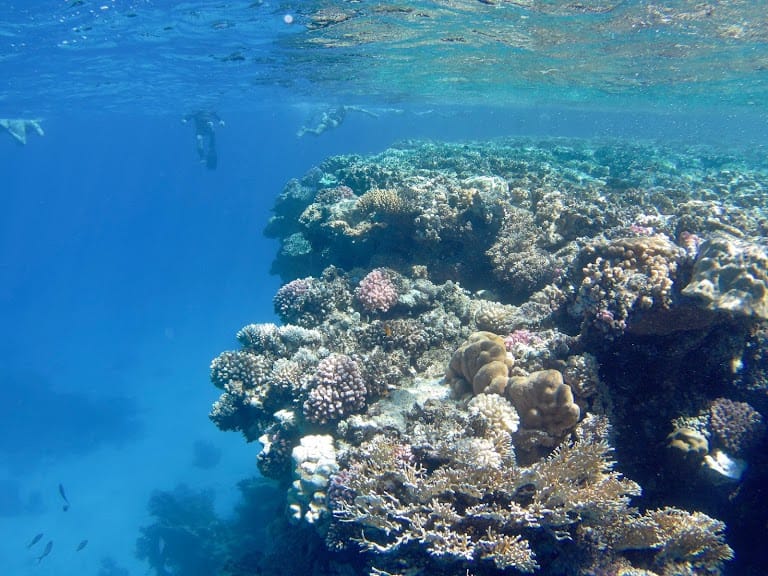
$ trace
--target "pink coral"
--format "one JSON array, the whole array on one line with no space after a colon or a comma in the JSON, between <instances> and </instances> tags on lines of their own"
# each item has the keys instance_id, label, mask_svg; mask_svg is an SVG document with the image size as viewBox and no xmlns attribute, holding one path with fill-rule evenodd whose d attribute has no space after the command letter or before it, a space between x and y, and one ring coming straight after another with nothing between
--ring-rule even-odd
<instances>
[{"instance_id":1,"label":"pink coral","mask_svg":"<svg viewBox=\"0 0 768 576\"><path fill-rule=\"evenodd\" d=\"M543 344L543 339L537 334L527 329L517 329L508 334L504 339L505 348L508 352L512 352L517 346L531 347L538 346Z\"/></svg>"},{"instance_id":2,"label":"pink coral","mask_svg":"<svg viewBox=\"0 0 768 576\"><path fill-rule=\"evenodd\" d=\"M363 379L357 362L349 356L342 354L332 354L319 363L309 383L310 390L307 399L303 405L303 410L307 419L315 423L324 424L336 421L365 407L367 388Z\"/></svg>"},{"instance_id":3,"label":"pink coral","mask_svg":"<svg viewBox=\"0 0 768 576\"><path fill-rule=\"evenodd\" d=\"M374 269L361 280L355 291L355 296L365 309L371 312L386 312L398 301L398 292L396 287L387 273L382 269Z\"/></svg>"}]
</instances>

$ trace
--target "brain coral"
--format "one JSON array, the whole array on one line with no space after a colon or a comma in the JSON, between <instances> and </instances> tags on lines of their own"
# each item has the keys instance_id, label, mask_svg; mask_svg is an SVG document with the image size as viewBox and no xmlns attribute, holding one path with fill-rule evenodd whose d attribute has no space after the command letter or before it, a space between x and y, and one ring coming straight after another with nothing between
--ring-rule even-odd
<instances>
[{"instance_id":1,"label":"brain coral","mask_svg":"<svg viewBox=\"0 0 768 576\"><path fill-rule=\"evenodd\" d=\"M513 360L507 354L503 338L490 332L479 331L472 334L454 353L445 376L446 383L450 385L453 391L458 395L471 391L475 394L486 392L494 392L502 395L506 387L510 369L513 365Z\"/></svg>"},{"instance_id":2,"label":"brain coral","mask_svg":"<svg viewBox=\"0 0 768 576\"><path fill-rule=\"evenodd\" d=\"M360 410L365 406L367 390L357 362L352 358L343 354L331 354L319 363L309 383L310 390L307 399L303 405L304 414L308 420L316 423L323 424L337 420L352 413Z\"/></svg>"},{"instance_id":3,"label":"brain coral","mask_svg":"<svg viewBox=\"0 0 768 576\"><path fill-rule=\"evenodd\" d=\"M691 281L682 291L683 294L699 299L708 309L725 311L742 316L768 319L768 255L762 246L722 233L714 235L702 244L695 264Z\"/></svg>"}]
</instances>

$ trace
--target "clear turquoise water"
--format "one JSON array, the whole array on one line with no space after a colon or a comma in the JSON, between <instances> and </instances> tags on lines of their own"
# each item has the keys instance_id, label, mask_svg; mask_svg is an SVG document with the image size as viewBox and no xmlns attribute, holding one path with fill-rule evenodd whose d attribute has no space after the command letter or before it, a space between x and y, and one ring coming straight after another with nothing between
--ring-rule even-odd
<instances>
[{"instance_id":1,"label":"clear turquoise water","mask_svg":"<svg viewBox=\"0 0 768 576\"><path fill-rule=\"evenodd\" d=\"M622 109L628 106L666 109L733 106L765 109L768 29L764 2L652 2L605 0L583 2L480 0L363 2L351 1L251 2L45 1L5 3L0 31L5 78L2 98L18 109L21 103L37 114L64 106L92 109L119 110L132 107L160 111L182 103L189 107L227 103L254 106L274 106L273 93L283 102L367 102L436 105L570 105Z\"/></svg>"},{"instance_id":2,"label":"clear turquoise water","mask_svg":"<svg viewBox=\"0 0 768 576\"><path fill-rule=\"evenodd\" d=\"M525 134L592 136L753 144L759 152L768 140L768 22L765 2L639 2L583 1L314 2L41 0L0 2L0 118L41 118L45 136L30 135L25 147L0 132L0 319L0 388L6 396L0 411L0 573L12 575L97 575L109 561L136 576L148 569L134 557L139 527L149 522L145 506L153 490L172 490L178 483L215 491L221 512L237 497L236 481L254 472L255 448L216 430L205 417L216 392L207 381L209 359L234 345L233 335L244 323L273 321L271 298L279 282L267 272L277 245L260 236L274 199L288 179L299 176L329 154L375 152L404 137L458 139ZM227 124L217 129L219 166L212 172L199 164L190 127L179 120L199 109L216 110ZM324 111L341 105L354 106L342 125L317 137L296 135L302 126L316 126ZM220 464L208 470L195 465L194 443L203 441L222 451ZM55 543L51 554L39 563L26 545L39 531ZM63 514L57 484L63 483L73 506ZM74 551L82 538L90 540L85 550Z\"/></svg>"}]
</instances>

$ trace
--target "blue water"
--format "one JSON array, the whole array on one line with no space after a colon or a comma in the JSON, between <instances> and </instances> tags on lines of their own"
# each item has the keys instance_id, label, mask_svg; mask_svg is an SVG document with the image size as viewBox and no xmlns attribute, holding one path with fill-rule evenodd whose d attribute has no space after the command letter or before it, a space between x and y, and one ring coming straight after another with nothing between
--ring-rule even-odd
<instances>
[{"instance_id":1,"label":"blue water","mask_svg":"<svg viewBox=\"0 0 768 576\"><path fill-rule=\"evenodd\" d=\"M261 235L275 197L286 183L331 154L376 152L404 137L464 139L520 134L623 137L767 144L765 24L730 12L722 18L742 25L743 43L732 36L711 36L696 46L699 28L659 26L612 54L612 90L599 66L544 82L529 71L568 68L568 54L550 45L538 52L522 43L520 70L506 70L497 61L484 73L470 74L473 51L440 53L433 28L416 29L430 41L420 45L419 37L329 49L338 38L329 30L322 36L328 44L312 52L305 31L311 21L309 3L57 1L0 4L0 118L41 118L45 135L30 134L26 146L0 132L0 560L0 575L96 575L107 560L134 576L148 573L134 553L140 526L150 522L145 504L154 490L171 490L180 483L215 491L217 508L225 515L238 496L236 482L255 473L256 447L217 430L206 418L217 391L208 383L208 364L220 351L236 347L233 334L246 323L274 321L271 299L280 282L267 272L278 245ZM641 46L679 45L678 35L692 39L691 65L722 43L721 62L695 69L709 71L699 87L690 68L676 89L667 90L673 65L654 70ZM198 109L215 109L226 125L217 128L218 169L210 171L198 161L192 129L181 118ZM341 126L318 137L295 135L331 105L350 102L375 112L377 117L353 112ZM530 18L536 27L520 30L538 39L546 26L571 28L556 11L528 14L518 5L505 18ZM37 532L54 542L51 554L39 562L26 545ZM473 14L487 27L493 15L476 13L483 3L467 3L471 11L452 15L471 28ZM584 39L571 64L602 62ZM637 49L636 72L644 78L641 90L621 68ZM195 443L221 457L211 467L195 461ZM58 485L63 486L72 507L64 513ZM380 58L387 50L402 59L390 66ZM611 47L611 34L602 28L599 45Z\"/></svg>"}]
</instances>

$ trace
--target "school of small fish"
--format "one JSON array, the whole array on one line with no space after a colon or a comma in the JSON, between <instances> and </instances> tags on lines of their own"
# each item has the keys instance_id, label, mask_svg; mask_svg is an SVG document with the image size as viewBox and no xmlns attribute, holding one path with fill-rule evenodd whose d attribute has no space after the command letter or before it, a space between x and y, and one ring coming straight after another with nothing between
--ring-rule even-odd
<instances>
[{"instance_id":1,"label":"school of small fish","mask_svg":"<svg viewBox=\"0 0 768 576\"><path fill-rule=\"evenodd\" d=\"M59 483L58 487L59 495L63 501L62 510L66 513L70 507L70 503L67 497L63 484ZM54 540L48 540L42 552L36 558L36 562L39 563L51 553L53 548ZM31 549L44 538L44 533L40 532L34 536L27 545L27 549ZM82 539L76 548L74 552L81 552L88 544L88 539Z\"/></svg>"}]
</instances>

